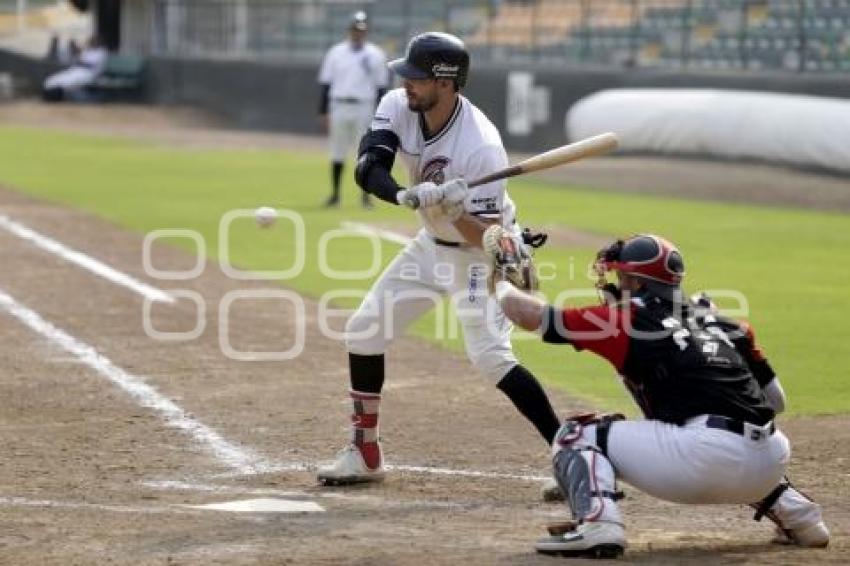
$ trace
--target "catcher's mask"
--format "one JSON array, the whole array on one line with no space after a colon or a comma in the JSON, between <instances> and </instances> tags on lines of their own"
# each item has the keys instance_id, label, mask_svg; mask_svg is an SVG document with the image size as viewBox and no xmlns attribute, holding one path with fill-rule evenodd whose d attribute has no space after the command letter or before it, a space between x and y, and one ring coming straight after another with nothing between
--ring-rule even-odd
<instances>
[{"instance_id":1,"label":"catcher's mask","mask_svg":"<svg viewBox=\"0 0 850 566\"><path fill-rule=\"evenodd\" d=\"M663 297L671 295L677 290L685 274L684 262L681 253L674 244L659 236L648 234L639 234L624 240L618 240L611 245L599 251L594 266L594 270L598 277L597 288L601 291L613 292L612 285L606 280L606 274L613 271L627 274L641 279L647 290Z\"/></svg>"}]
</instances>

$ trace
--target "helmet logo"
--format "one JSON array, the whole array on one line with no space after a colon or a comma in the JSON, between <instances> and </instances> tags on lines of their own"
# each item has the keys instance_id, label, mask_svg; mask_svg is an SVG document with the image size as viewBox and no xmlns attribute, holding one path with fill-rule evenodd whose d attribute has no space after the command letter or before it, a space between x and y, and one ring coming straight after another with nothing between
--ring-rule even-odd
<instances>
[{"instance_id":1,"label":"helmet logo","mask_svg":"<svg viewBox=\"0 0 850 566\"><path fill-rule=\"evenodd\" d=\"M459 65L452 65L445 63L437 63L432 66L432 73L437 77L445 77L452 78L458 75L459 69Z\"/></svg>"}]
</instances>

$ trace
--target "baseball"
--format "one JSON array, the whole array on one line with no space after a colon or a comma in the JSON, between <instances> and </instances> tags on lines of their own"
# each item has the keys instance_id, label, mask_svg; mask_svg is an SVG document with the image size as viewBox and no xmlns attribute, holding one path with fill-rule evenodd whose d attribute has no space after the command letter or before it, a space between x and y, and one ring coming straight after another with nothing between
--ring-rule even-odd
<instances>
[{"instance_id":1,"label":"baseball","mask_svg":"<svg viewBox=\"0 0 850 566\"><path fill-rule=\"evenodd\" d=\"M254 215L258 225L263 228L267 228L271 226L276 222L278 215L276 210L271 207L264 206L256 209Z\"/></svg>"}]
</instances>

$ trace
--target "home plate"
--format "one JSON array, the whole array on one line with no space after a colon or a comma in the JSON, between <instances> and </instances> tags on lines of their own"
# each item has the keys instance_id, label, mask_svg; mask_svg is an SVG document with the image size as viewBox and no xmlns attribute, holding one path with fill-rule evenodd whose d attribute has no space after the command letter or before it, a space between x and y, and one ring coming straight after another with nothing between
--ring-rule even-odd
<instances>
[{"instance_id":1,"label":"home plate","mask_svg":"<svg viewBox=\"0 0 850 566\"><path fill-rule=\"evenodd\" d=\"M324 512L325 510L322 506L314 502L290 500L275 498L258 498L252 499L224 502L201 505L184 505L187 507L198 509L214 510L234 512L251 513L309 513Z\"/></svg>"}]
</instances>

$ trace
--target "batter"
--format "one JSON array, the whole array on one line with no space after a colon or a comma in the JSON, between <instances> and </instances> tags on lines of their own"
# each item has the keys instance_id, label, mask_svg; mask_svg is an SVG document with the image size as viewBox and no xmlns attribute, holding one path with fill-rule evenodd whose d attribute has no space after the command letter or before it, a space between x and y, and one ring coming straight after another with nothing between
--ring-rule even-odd
<instances>
[{"instance_id":1,"label":"batter","mask_svg":"<svg viewBox=\"0 0 850 566\"><path fill-rule=\"evenodd\" d=\"M404 80L404 86L385 95L360 146L356 177L361 188L392 204L419 203L418 215L423 228L378 279L346 326L346 344L349 354L353 410L352 440L332 465L319 469L318 479L327 485L377 481L384 479L383 459L378 434L378 413L384 379L384 354L390 342L413 322L448 295L462 326L467 356L479 373L491 379L534 425L549 445L560 423L538 381L514 356L510 340L511 324L487 293L488 261L481 248L481 235L489 225L497 224L512 233L519 234L514 203L508 198L504 180L467 190L465 181L507 167L507 157L497 128L459 91L466 83L470 59L463 43L452 35L432 32L412 38L405 57L391 62L389 67ZM397 153L403 160L414 186L403 189L390 174Z\"/></svg>"}]
</instances>

